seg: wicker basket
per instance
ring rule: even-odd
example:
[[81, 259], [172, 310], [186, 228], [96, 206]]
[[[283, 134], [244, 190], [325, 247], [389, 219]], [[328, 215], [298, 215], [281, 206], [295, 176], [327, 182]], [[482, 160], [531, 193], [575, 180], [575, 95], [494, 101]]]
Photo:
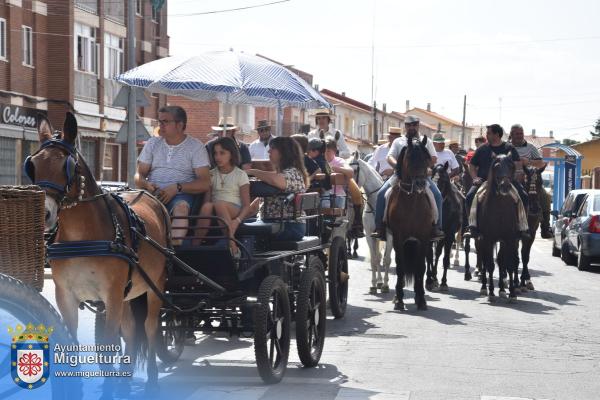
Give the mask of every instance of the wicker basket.
[[43, 287], [44, 277], [45, 247], [44, 239], [45, 193], [37, 186], [0, 186], [0, 272], [14, 277], [32, 286], [41, 291]]

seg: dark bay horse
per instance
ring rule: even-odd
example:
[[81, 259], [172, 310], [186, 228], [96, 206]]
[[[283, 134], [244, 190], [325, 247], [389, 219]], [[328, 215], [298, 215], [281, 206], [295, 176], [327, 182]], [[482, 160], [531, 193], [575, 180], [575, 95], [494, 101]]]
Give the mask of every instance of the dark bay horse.
[[399, 179], [398, 184], [393, 186], [388, 200], [387, 217], [387, 223], [393, 237], [393, 247], [395, 251], [397, 279], [396, 288], [395, 310], [404, 310], [403, 293], [404, 282], [408, 283], [414, 279], [415, 300], [418, 310], [427, 310], [424, 287], [424, 277], [426, 269], [425, 261], [427, 249], [430, 244], [433, 219], [432, 206], [426, 192], [427, 182], [427, 172], [431, 162], [431, 158], [425, 146], [428, 137], [423, 137], [422, 141], [409, 137], [407, 146], [403, 148], [399, 157], [396, 169], [396, 174]]
[[[54, 245], [68, 245], [72, 254], [51, 259], [52, 275], [56, 288], [56, 300], [61, 313], [73, 337], [77, 338], [79, 304], [90, 301], [100, 305], [105, 311], [104, 332], [99, 335], [103, 344], [120, 344], [121, 334], [126, 344], [125, 354], [131, 357], [130, 368], [147, 361], [148, 380], [146, 386], [147, 393], [155, 392], [158, 387], [158, 372], [155, 353], [155, 345], [162, 302], [141, 274], [141, 269], [156, 288], [162, 292], [165, 284], [165, 257], [144, 241], [134, 245], [135, 237], [130, 234], [130, 221], [122, 204], [99, 187], [84, 160], [76, 149], [77, 122], [73, 114], [67, 113], [62, 132], [54, 137], [50, 122], [43, 116], [38, 116], [38, 132], [41, 148], [26, 161], [25, 170], [34, 183], [42, 187], [46, 193], [46, 231], [56, 230]], [[130, 201], [130, 207], [144, 224], [146, 233], [163, 247], [169, 246], [170, 221], [166, 210], [159, 201], [145, 192], [140, 191], [124, 194], [125, 200]], [[82, 254], [85, 244], [96, 243], [121, 243], [130, 250], [135, 248], [139, 262], [138, 266], [132, 266], [126, 259], [113, 255], [98, 255], [98, 251]], [[107, 377], [105, 381], [105, 394], [112, 392], [113, 386]]]
[[[428, 262], [426, 288], [431, 291], [437, 283], [437, 269], [440, 255], [444, 250], [443, 265], [443, 272], [440, 290], [444, 292], [448, 290], [447, 279], [447, 271], [450, 266], [451, 249], [455, 241], [456, 234], [462, 229], [464, 212], [464, 198], [457, 187], [451, 181], [447, 171], [448, 165], [448, 161], [443, 165], [438, 165], [433, 168], [432, 173], [432, 178], [438, 187], [442, 195], [443, 200], [442, 223], [442, 229], [445, 234], [444, 240], [436, 242], [435, 247], [435, 256], [432, 263]], [[467, 274], [469, 270], [465, 270], [465, 280]], [[458, 242], [456, 252], [459, 252]]]
[[[481, 276], [482, 280], [481, 294], [489, 296], [490, 300], [494, 299], [494, 293], [493, 274], [495, 266], [494, 261], [494, 245], [500, 242], [500, 248], [497, 259], [501, 277], [504, 271], [508, 273], [509, 281], [509, 299], [512, 301], [516, 299], [515, 284], [515, 278], [517, 274], [518, 262], [518, 230], [517, 205], [510, 192], [515, 171], [515, 164], [508, 156], [500, 155], [494, 158], [491, 166], [482, 200], [478, 207], [477, 222], [480, 233], [480, 239], [478, 245], [478, 257], [480, 252], [484, 270]], [[500, 279], [500, 289], [504, 289], [504, 281]], [[486, 287], [489, 278], [489, 293]]]
[[539, 169], [532, 167], [524, 167], [525, 180], [524, 185], [528, 195], [528, 200], [527, 215], [530, 238], [522, 239], [521, 250], [522, 272], [519, 286], [521, 291], [534, 289], [528, 269], [528, 265], [530, 260], [530, 251], [542, 218], [542, 210], [541, 203], [545, 200], [541, 197], [545, 195], [542, 178], [542, 173], [545, 169], [545, 166]]

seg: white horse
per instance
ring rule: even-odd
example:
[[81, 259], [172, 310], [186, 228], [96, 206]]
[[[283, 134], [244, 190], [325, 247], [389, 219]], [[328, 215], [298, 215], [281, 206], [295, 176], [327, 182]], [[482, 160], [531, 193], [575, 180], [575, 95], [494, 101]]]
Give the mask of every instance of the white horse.
[[364, 207], [363, 220], [367, 243], [369, 247], [372, 273], [372, 281], [370, 289], [370, 294], [376, 294], [378, 288], [383, 293], [389, 293], [389, 270], [391, 262], [391, 252], [393, 248], [392, 236], [390, 232], [387, 232], [383, 263], [384, 275], [382, 279], [382, 273], [380, 244], [380, 240], [372, 238], [371, 235], [375, 230], [375, 211], [377, 195], [384, 182], [382, 178], [376, 170], [366, 162], [356, 157], [351, 164], [354, 171], [354, 177], [359, 187], [363, 188], [366, 196], [366, 206]]

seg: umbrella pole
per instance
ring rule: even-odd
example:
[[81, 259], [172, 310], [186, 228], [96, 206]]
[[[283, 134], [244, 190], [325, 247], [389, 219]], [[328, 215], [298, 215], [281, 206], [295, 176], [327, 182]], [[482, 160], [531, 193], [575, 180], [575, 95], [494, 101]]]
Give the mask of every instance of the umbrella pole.
[[278, 137], [282, 136], [282, 125], [283, 115], [282, 110], [281, 103], [282, 102], [278, 101], [277, 113], [276, 120], [277, 118], [276, 125], [276, 136]]

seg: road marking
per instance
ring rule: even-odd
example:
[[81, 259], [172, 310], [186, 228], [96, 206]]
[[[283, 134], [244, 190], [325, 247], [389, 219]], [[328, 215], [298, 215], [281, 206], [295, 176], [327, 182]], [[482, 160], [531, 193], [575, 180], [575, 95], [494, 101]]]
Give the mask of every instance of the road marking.
[[390, 393], [376, 392], [371, 390], [365, 389], [346, 387], [341, 387], [335, 399], [336, 400], [406, 400], [410, 400], [410, 392], [408, 391]]

